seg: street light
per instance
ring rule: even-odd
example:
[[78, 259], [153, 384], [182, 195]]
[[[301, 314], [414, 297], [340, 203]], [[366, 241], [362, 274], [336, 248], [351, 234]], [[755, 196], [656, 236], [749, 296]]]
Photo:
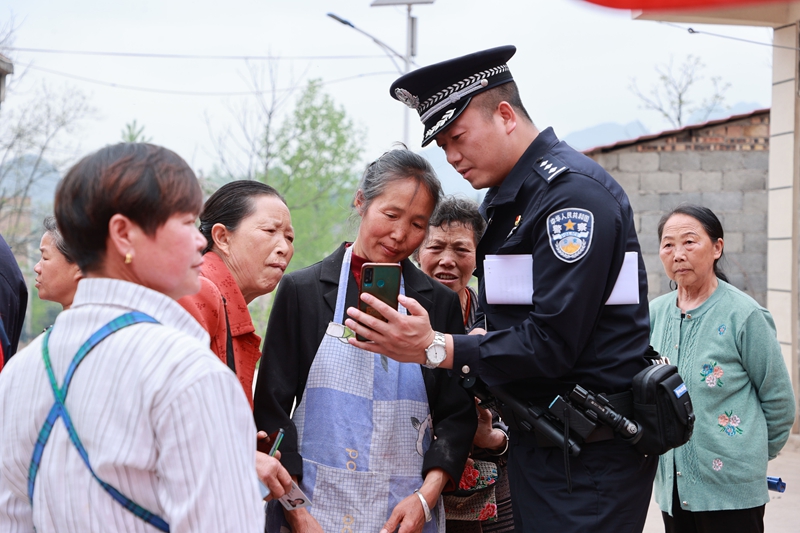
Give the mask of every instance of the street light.
[[387, 44], [370, 34], [357, 27], [349, 21], [340, 17], [333, 13], [328, 13], [327, 16], [343, 24], [368, 37], [380, 47], [382, 48], [387, 55], [392, 61], [395, 67], [401, 75], [402, 74], [408, 71], [408, 66], [405, 71], [399, 67], [395, 60], [394, 56], [406, 62], [406, 57], [396, 51]]
[[[390, 58], [401, 75], [407, 73], [411, 70], [411, 64], [416, 65], [411, 58], [417, 56], [416, 35], [416, 17], [411, 16], [412, 6], [416, 4], [432, 4], [436, 0], [373, 0], [370, 7], [407, 5], [407, 30], [406, 51], [405, 56], [399, 53], [372, 35], [358, 28], [348, 21], [332, 13], [328, 13], [328, 16], [368, 37], [384, 50]], [[409, 117], [410, 109], [406, 108], [404, 112], [404, 132], [403, 141], [406, 146], [409, 146]], [[402, 59], [405, 67], [402, 71], [395, 61], [395, 57]]]

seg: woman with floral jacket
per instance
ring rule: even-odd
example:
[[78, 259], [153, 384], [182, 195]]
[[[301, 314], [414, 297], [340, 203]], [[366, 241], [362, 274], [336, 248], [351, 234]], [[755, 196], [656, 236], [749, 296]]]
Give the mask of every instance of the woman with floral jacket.
[[764, 505], [769, 501], [766, 482], [767, 461], [776, 456], [786, 442], [795, 417], [795, 403], [790, 379], [783, 359], [771, 314], [751, 298], [728, 283], [716, 265], [723, 253], [723, 231], [720, 221], [708, 208], [684, 204], [663, 217], [659, 225], [660, 256], [668, 277], [677, 284], [677, 290], [653, 300], [650, 305], [652, 346], [677, 365], [691, 395], [696, 418], [693, 436], [688, 443], [661, 456], [655, 483], [655, 497], [661, 509], [667, 532], [763, 532]]

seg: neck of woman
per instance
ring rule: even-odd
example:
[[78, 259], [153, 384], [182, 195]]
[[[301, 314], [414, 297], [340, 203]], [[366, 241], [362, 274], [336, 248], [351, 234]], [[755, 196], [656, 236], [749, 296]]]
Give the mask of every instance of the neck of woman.
[[716, 276], [712, 275], [709, 279], [695, 285], [683, 287], [679, 285], [677, 291], [678, 291], [677, 304], [681, 311], [685, 313], [690, 310], [697, 308], [711, 296], [718, 286], [718, 281]]

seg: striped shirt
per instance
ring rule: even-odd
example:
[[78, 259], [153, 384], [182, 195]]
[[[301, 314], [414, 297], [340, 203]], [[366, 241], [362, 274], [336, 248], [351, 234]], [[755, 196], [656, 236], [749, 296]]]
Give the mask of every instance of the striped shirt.
[[[81, 280], [71, 309], [58, 315], [49, 342], [49, 353], [59, 386], [75, 353], [91, 334], [119, 315], [135, 310], [148, 314], [162, 324], [138, 324], [118, 331], [99, 344], [77, 368], [65, 404], [97, 475], [136, 503], [167, 521], [172, 533], [195, 532], [263, 532], [264, 515], [254, 467], [256, 432], [248, 402], [234, 374], [209, 349], [209, 335], [181, 306], [161, 293], [121, 280], [92, 278]], [[37, 436], [54, 402], [42, 357], [41, 335], [11, 360], [0, 376], [0, 529], [3, 533], [32, 532], [35, 525], [37, 533], [126, 531], [148, 533], [158, 531], [120, 505], [95, 481], [70, 440], [62, 420], [57, 421], [43, 454], [31, 506], [27, 493], [28, 472]]]

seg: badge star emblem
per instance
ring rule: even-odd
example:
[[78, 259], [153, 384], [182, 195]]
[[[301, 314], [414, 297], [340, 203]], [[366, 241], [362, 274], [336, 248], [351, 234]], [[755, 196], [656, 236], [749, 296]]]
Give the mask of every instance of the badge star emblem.
[[566, 222], [565, 225], [566, 229], [569, 230], [573, 230], [575, 225], [571, 220], [568, 220], [567, 224]]

